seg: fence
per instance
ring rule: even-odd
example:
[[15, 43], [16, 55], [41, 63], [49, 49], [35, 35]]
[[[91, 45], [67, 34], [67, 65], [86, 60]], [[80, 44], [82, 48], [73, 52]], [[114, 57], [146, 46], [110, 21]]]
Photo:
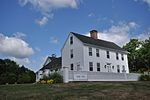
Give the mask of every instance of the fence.
[[69, 74], [68, 79], [68, 81], [137, 81], [140, 75], [141, 74], [133, 73], [115, 73], [101, 72], [97, 72], [81, 71], [69, 71], [68, 76]]

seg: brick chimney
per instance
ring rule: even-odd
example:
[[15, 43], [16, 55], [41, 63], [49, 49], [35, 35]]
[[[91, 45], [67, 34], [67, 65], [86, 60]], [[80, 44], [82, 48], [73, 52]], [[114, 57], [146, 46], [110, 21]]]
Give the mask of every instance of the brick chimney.
[[96, 30], [91, 30], [90, 33], [90, 37], [95, 38], [93, 39], [98, 39], [97, 36], [98, 31]]

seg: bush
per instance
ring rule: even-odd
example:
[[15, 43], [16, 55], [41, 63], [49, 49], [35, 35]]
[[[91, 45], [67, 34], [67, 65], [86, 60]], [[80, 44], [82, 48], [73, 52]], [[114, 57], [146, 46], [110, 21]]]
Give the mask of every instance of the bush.
[[139, 78], [140, 81], [150, 81], [150, 75], [141, 75]]
[[50, 79], [51, 80], [47, 80], [47, 84], [53, 84], [54, 82], [54, 80]]
[[6, 84], [6, 83], [10, 84], [14, 84], [15, 83], [17, 79], [15, 74], [13, 73], [4, 73], [0, 75], [0, 84]]
[[49, 77], [50, 79], [54, 80], [54, 83], [62, 83], [63, 81], [63, 77], [59, 74], [55, 72], [55, 73], [50, 74]]
[[[55, 72], [56, 73], [49, 74], [48, 76], [44, 75], [42, 79], [40, 79], [39, 83], [41, 83], [41, 81], [46, 81], [47, 84], [60, 83], [61, 83], [63, 82], [63, 78], [60, 74]], [[43, 83], [42, 82], [42, 84], [43, 84]]]
[[42, 84], [46, 84], [46, 81], [45, 80], [41, 80], [40, 83]]

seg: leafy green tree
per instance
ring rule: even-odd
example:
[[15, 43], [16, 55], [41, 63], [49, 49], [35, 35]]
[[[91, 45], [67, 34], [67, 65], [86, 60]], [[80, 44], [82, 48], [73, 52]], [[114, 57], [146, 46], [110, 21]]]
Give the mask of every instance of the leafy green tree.
[[31, 83], [35, 82], [35, 77], [36, 77], [34, 72], [28, 69], [23, 66], [19, 67], [19, 65], [15, 62], [8, 59], [0, 59], [0, 84], [7, 84], [5, 83], [13, 84], [17, 82], [20, 83]]
[[131, 39], [129, 43], [128, 43], [124, 46], [122, 47], [129, 52], [128, 55], [129, 67], [131, 72], [139, 72], [150, 71], [150, 36], [149, 39], [144, 40], [146, 41], [140, 41], [137, 39]]
[[140, 50], [141, 51], [140, 56], [143, 60], [144, 64], [148, 70], [149, 72], [150, 70], [150, 36], [149, 39], [147, 39], [144, 41], [142, 46]]
[[138, 53], [139, 55], [139, 49], [141, 45], [141, 42], [137, 39], [131, 39], [129, 43], [128, 43], [124, 46], [122, 47], [129, 52], [128, 55], [129, 67], [130, 71], [135, 72], [139, 69], [136, 67], [139, 67], [135, 65], [137, 65], [137, 61], [139, 61], [136, 59], [139, 59]]

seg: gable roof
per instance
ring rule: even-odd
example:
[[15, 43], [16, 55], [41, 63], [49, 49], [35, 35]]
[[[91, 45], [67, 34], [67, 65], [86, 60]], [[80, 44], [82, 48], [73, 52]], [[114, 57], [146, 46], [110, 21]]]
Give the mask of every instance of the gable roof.
[[41, 68], [40, 70], [50, 69], [51, 70], [56, 70], [61, 68], [61, 57], [57, 58], [54, 58], [54, 56], [51, 60], [51, 62], [50, 62], [46, 65]]
[[117, 50], [126, 52], [126, 50], [124, 50], [124, 49], [120, 47], [116, 44], [112, 42], [107, 41], [99, 39], [95, 39], [87, 36], [82, 35], [72, 32], [71, 33], [75, 36], [81, 41], [84, 43], [93, 45], [103, 47]]

